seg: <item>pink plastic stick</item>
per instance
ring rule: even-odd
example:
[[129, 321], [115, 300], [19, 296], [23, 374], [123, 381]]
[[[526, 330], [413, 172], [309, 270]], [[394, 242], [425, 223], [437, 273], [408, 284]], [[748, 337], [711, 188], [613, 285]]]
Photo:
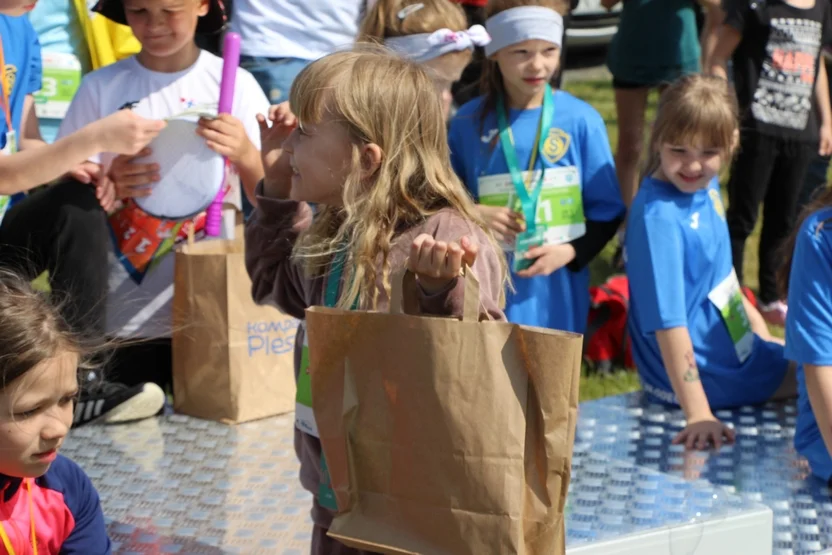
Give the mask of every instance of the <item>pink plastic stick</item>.
[[[237, 69], [239, 65], [240, 51], [240, 35], [230, 32], [225, 35], [223, 53], [223, 66], [218, 107], [218, 113], [230, 113], [232, 109]], [[206, 236], [216, 237], [220, 235], [221, 231], [223, 201], [225, 194], [225, 178], [223, 175], [223, 185], [214, 201], [207, 210], [205, 225]]]

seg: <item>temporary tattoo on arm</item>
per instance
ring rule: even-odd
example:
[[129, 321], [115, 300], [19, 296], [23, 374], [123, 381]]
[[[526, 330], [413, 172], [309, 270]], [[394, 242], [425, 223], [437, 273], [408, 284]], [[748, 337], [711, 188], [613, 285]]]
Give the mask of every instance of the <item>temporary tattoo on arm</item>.
[[687, 369], [683, 375], [683, 380], [688, 383], [693, 382], [699, 381], [700, 379], [693, 352], [689, 351], [685, 356], [685, 360], [687, 364]]

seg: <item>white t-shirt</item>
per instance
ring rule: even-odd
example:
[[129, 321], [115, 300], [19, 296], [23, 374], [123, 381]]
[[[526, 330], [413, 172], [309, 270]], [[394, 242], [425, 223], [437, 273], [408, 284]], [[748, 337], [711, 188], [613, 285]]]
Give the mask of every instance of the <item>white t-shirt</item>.
[[[161, 73], [146, 69], [133, 56], [88, 74], [84, 79], [60, 127], [59, 137], [70, 134], [92, 122], [112, 114], [127, 104], [134, 104], [133, 109], [137, 114], [149, 118], [161, 119], [178, 114], [190, 108], [208, 108], [215, 113], [217, 109], [223, 61], [209, 52], [202, 51], [196, 63], [186, 70], [174, 73]], [[108, 334], [121, 337], [166, 337], [171, 335], [174, 270], [174, 256], [172, 252], [165, 256], [137, 283], [118, 260], [114, 248], [109, 259], [110, 268], [106, 326]], [[256, 118], [257, 113], [268, 114], [269, 103], [253, 76], [243, 69], [238, 69], [236, 80], [232, 114], [242, 122], [250, 139], [256, 148], [260, 149], [259, 127]], [[106, 168], [117, 155], [110, 153], [91, 158]], [[237, 191], [236, 202], [241, 198]]]
[[232, 7], [233, 13], [230, 24], [231, 30], [242, 36], [241, 49], [244, 55], [276, 58], [295, 58], [312, 61], [335, 51], [352, 45], [358, 32], [359, 22], [367, 0], [234, 0]]

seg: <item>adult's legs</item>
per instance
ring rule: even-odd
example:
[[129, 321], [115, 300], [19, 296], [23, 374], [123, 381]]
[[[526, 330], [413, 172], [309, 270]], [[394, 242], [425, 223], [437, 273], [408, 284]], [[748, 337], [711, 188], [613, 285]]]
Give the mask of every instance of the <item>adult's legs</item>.
[[762, 306], [781, 299], [777, 289], [776, 274], [783, 259], [780, 247], [792, 231], [795, 221], [797, 204], [808, 168], [817, 154], [817, 144], [790, 142], [784, 144], [774, 165], [764, 202], [762, 228], [759, 247], [759, 300]]
[[644, 87], [619, 86], [614, 81], [615, 93], [616, 111], [618, 122], [618, 143], [615, 160], [616, 164], [616, 171], [621, 190], [623, 201], [629, 206], [637, 190], [640, 171], [640, 163], [645, 137], [644, 129], [645, 123], [645, 114], [648, 96], [650, 88]]
[[729, 201], [726, 217], [730, 235], [734, 265], [739, 281], [743, 283], [744, 254], [746, 241], [753, 231], [757, 220], [760, 204], [766, 194], [778, 153], [778, 146], [775, 140], [753, 132], [743, 133], [740, 142], [739, 151], [732, 165], [728, 187]]

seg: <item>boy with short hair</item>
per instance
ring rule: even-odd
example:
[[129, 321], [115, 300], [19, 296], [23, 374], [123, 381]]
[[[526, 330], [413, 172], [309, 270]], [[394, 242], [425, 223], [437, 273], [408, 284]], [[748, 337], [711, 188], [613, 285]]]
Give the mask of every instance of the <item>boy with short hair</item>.
[[[128, 24], [143, 47], [137, 55], [87, 74], [61, 125], [60, 136], [127, 106], [141, 116], [162, 119], [190, 110], [216, 114], [224, 60], [196, 46], [195, 33], [219, 33], [225, 25], [224, 9], [220, 0], [101, 0], [94, 10], [116, 22]], [[149, 341], [117, 347], [110, 373], [112, 379], [128, 384], [148, 380], [165, 387], [170, 385], [172, 368], [171, 339], [174, 257], [168, 236], [181, 240], [189, 223], [164, 221], [144, 213], [132, 199], [150, 194], [149, 187], [161, 178], [152, 155], [147, 149], [138, 156], [150, 156], [150, 163], [109, 153], [90, 159], [97, 163], [124, 205], [109, 217], [114, 249], [109, 259], [109, 292], [107, 306], [107, 333], [116, 338], [141, 338]], [[268, 114], [269, 102], [250, 73], [238, 68], [231, 114], [200, 120], [197, 132], [211, 149], [225, 157], [235, 166], [245, 191], [250, 194], [263, 175], [256, 114]], [[241, 202], [239, 187], [232, 187], [225, 199], [239, 209]], [[130, 237], [140, 234], [144, 237], [141, 250]], [[194, 217], [189, 220], [201, 232], [202, 218]], [[116, 233], [117, 229], [132, 231], [139, 233]]]

